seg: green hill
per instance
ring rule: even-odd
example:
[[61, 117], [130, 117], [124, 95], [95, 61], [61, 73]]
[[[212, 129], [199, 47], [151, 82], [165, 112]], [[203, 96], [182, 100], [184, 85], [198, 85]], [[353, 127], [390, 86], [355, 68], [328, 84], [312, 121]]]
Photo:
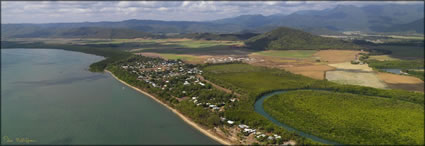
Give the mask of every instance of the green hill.
[[337, 39], [318, 36], [299, 30], [285, 27], [280, 27], [271, 31], [248, 39], [245, 43], [249, 48], [257, 50], [296, 50], [301, 49], [305, 50], [318, 49], [361, 49], [361, 47], [355, 45], [349, 42]]

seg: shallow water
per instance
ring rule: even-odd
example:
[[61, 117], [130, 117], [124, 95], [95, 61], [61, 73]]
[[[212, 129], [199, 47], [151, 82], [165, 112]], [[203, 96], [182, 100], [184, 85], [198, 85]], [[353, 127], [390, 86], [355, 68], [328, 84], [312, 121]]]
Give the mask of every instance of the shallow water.
[[17, 139], [26, 139], [29, 144], [219, 144], [188, 125], [177, 116], [166, 108], [144, 95], [122, 84], [107, 73], [92, 73], [87, 70], [91, 63], [104, 59], [102, 57], [81, 53], [68, 51], [47, 49], [1, 49], [1, 132], [2, 144], [28, 144]]

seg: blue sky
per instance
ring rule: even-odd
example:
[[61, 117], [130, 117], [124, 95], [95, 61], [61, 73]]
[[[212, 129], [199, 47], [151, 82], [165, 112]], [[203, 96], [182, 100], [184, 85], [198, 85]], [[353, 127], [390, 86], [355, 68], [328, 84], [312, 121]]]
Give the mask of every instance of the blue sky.
[[117, 2], [109, 1], [104, 2], [88, 1], [79, 2], [75, 1], [12, 1], [5, 2], [1, 1], [1, 16], [2, 23], [41, 23], [64, 22], [77, 22], [118, 21], [132, 19], [141, 19], [177, 21], [200, 21], [213, 20], [249, 14], [260, 14], [264, 15], [279, 14], [289, 14], [301, 10], [320, 10], [334, 7], [338, 5], [352, 5], [359, 6], [375, 4], [386, 4], [390, 3], [401, 4], [423, 4], [423, 2], [393, 2], [389, 1], [383, 2], [375, 2], [371, 1], [359, 2], [352, 2], [344, 1], [340, 2], [332, 1], [328, 2], [324, 1], [318, 1], [314, 2], [310, 1], [253, 1], [246, 2], [230, 1], [176, 1], [172, 2], [160, 1], [121, 1]]

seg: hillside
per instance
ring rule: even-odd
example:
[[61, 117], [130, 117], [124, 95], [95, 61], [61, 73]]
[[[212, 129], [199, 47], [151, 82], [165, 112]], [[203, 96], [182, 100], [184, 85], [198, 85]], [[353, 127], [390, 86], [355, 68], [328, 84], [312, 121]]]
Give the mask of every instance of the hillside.
[[11, 33], [6, 37], [27, 38], [38, 38], [42, 37], [47, 38], [99, 38], [114, 39], [137, 38], [149, 37], [150, 38], [158, 36], [148, 33], [140, 31], [133, 30], [121, 28], [112, 28], [94, 27], [90, 27], [68, 28], [57, 28], [53, 29], [45, 28], [39, 28], [37, 29], [29, 27], [25, 33]]
[[299, 30], [285, 27], [280, 27], [271, 31], [248, 39], [245, 43], [249, 48], [257, 50], [292, 50], [303, 49], [307, 50], [314, 49], [360, 49], [360, 47], [348, 42], [343, 41], [338, 39], [321, 37]]
[[252, 33], [246, 32], [248, 33], [242, 33], [228, 34], [224, 34], [206, 33], [192, 33], [175, 35], [171, 36], [166, 36], [169, 38], [188, 38], [198, 40], [220, 40], [233, 41], [246, 40], [254, 36], [259, 35], [256, 33]]

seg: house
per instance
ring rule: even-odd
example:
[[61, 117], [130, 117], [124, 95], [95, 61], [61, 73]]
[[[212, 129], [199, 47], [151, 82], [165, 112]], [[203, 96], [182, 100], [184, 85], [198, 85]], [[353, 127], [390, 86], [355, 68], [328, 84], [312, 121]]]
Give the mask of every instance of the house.
[[238, 127], [242, 129], [247, 128], [249, 128], [249, 126], [242, 124], [238, 125]]
[[275, 139], [273, 138], [275, 137], [270, 136], [266, 139], [271, 140]]
[[220, 120], [223, 122], [227, 119], [223, 117], [220, 117]]
[[189, 85], [191, 84], [187, 81], [185, 81], [183, 85]]
[[227, 123], [231, 125], [235, 124], [234, 123], [234, 121], [228, 120]]

